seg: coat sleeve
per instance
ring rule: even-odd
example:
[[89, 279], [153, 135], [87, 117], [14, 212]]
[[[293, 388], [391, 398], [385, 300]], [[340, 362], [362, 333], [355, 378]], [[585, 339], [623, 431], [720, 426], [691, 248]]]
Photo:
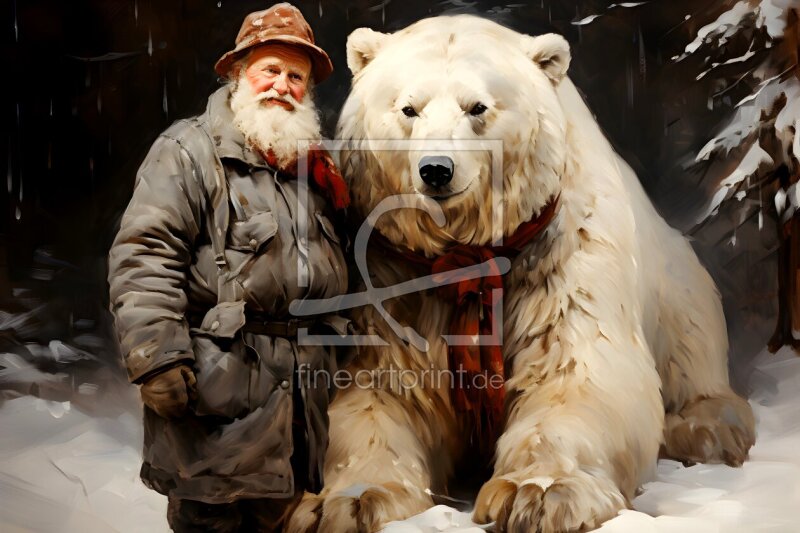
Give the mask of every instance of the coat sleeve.
[[149, 375], [181, 361], [194, 360], [187, 323], [185, 319], [187, 274], [192, 258], [193, 245], [201, 226], [202, 195], [189, 155], [176, 140], [162, 136], [156, 140], [138, 172], [132, 197], [122, 218], [120, 227], [109, 253], [110, 305], [123, 356], [131, 382], [140, 382]]

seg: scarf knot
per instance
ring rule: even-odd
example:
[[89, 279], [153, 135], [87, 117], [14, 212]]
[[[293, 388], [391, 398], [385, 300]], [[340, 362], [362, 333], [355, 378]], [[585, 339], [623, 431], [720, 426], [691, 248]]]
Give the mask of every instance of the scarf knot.
[[[449, 249], [447, 253], [435, 259], [431, 265], [431, 274], [439, 274], [437, 280], [444, 284], [438, 289], [444, 298], [455, 298], [457, 305], [463, 304], [469, 297], [476, 297], [483, 303], [491, 303], [491, 289], [502, 289], [503, 285], [502, 276], [495, 262], [496, 255], [492, 249], [487, 247], [475, 247], [467, 245], [459, 245]], [[489, 261], [490, 273], [483, 277], [459, 281], [455, 283], [448, 283], [451, 278], [448, 273], [459, 269], [480, 264]]]

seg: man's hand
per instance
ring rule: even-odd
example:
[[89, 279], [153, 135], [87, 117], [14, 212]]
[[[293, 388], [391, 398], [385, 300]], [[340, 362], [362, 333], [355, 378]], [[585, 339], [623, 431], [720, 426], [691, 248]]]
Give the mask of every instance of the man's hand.
[[183, 415], [187, 409], [189, 399], [195, 397], [196, 378], [192, 370], [187, 365], [181, 364], [159, 373], [151, 377], [142, 384], [140, 391], [143, 403], [159, 415], [165, 418], [174, 418]]

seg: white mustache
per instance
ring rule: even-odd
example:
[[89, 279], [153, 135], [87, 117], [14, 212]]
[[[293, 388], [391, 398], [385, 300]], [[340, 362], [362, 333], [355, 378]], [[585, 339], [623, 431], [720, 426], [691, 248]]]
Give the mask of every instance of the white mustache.
[[275, 89], [269, 89], [268, 91], [255, 95], [255, 101], [260, 102], [271, 99], [291, 104], [296, 109], [301, 110], [305, 108], [305, 107], [302, 103], [297, 101], [289, 92], [284, 95], [280, 95]]

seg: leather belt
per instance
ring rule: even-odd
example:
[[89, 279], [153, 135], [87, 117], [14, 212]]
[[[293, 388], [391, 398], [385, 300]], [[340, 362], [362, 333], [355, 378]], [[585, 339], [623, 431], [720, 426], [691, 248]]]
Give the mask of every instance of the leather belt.
[[287, 321], [277, 321], [272, 319], [248, 316], [246, 321], [240, 330], [247, 332], [272, 336], [292, 338], [297, 336], [298, 329], [303, 328], [310, 328], [319, 324], [319, 320], [309, 319], [291, 319]]

